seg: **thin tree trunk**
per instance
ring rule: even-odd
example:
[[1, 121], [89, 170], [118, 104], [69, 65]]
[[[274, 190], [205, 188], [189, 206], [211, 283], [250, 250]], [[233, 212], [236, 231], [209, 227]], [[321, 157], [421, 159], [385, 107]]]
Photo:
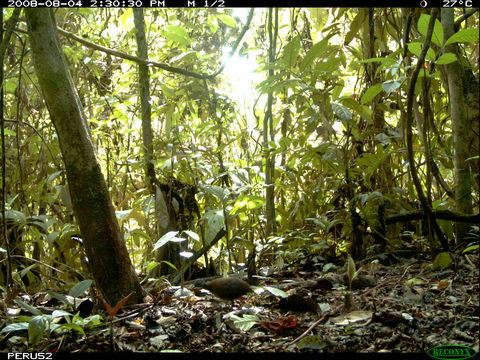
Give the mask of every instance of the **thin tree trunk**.
[[[466, 87], [464, 69], [458, 60], [445, 66], [448, 80], [448, 85], [453, 132], [454, 150], [455, 186], [455, 196], [456, 210], [463, 213], [471, 214], [473, 210], [471, 193], [472, 189], [470, 167], [466, 161], [469, 151], [469, 125], [467, 119], [465, 99], [467, 94], [463, 91]], [[455, 33], [454, 24], [453, 9], [441, 9], [441, 19], [444, 35], [444, 39], [447, 39]], [[462, 241], [468, 229], [468, 224], [456, 224], [456, 233], [457, 241]], [[445, 51], [455, 54], [460, 60], [457, 43], [446, 45]]]
[[137, 302], [142, 300], [142, 290], [129, 257], [128, 251], [117, 221], [104, 178], [94, 153], [94, 149], [83, 110], [59, 42], [54, 16], [50, 9], [25, 9], [35, 69], [50, 115], [58, 136], [66, 171], [74, 213], [79, 225], [91, 271], [97, 287], [104, 297], [112, 306], [130, 293], [134, 293], [129, 302]]
[[[272, 108], [273, 106], [273, 89], [268, 92], [267, 107], [263, 127], [263, 133], [265, 157], [265, 174], [266, 196], [266, 236], [273, 234], [275, 230], [275, 214], [274, 191], [274, 174], [275, 160], [270, 151], [269, 141], [274, 141], [273, 116]], [[268, 29], [270, 45], [269, 52], [269, 58], [268, 63], [271, 65], [275, 62], [276, 41], [278, 25], [278, 9], [275, 9], [275, 25], [274, 23], [273, 14], [274, 10], [270, 7], [269, 11], [268, 22]], [[274, 76], [274, 71], [272, 67], [270, 67], [268, 71], [268, 75], [270, 78]]]

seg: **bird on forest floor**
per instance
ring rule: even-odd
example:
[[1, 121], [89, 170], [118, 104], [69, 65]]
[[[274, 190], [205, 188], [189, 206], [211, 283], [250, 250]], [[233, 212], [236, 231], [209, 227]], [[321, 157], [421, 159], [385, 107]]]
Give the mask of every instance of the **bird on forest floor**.
[[233, 307], [234, 300], [244, 295], [249, 292], [253, 291], [249, 284], [243, 280], [239, 278], [235, 277], [222, 277], [224, 278], [219, 278], [208, 281], [201, 279], [195, 281], [195, 287], [200, 287], [208, 290], [212, 293], [219, 298], [226, 300], [230, 300]]

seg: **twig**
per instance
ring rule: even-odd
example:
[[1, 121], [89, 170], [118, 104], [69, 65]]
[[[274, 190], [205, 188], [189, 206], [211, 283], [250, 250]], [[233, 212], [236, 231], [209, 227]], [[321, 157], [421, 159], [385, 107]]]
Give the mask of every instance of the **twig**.
[[298, 342], [302, 339], [306, 337], [311, 330], [312, 330], [318, 325], [327, 320], [329, 316], [335, 313], [341, 309], [343, 305], [339, 305], [333, 309], [325, 313], [313, 324], [302, 334], [294, 340], [287, 345], [292, 345]]

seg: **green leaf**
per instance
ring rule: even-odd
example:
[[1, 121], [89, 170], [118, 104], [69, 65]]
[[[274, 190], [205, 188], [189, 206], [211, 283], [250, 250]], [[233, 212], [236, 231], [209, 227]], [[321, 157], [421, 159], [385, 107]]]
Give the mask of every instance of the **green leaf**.
[[83, 329], [80, 325], [73, 323], [68, 323], [64, 324], [61, 324], [61, 328], [63, 329], [67, 329], [77, 331], [80, 335], [85, 336], [85, 333]]
[[185, 46], [189, 46], [191, 42], [191, 40], [188, 35], [186, 31], [183, 27], [179, 26], [172, 25], [168, 25], [165, 31], [163, 31], [163, 34], [167, 40], [173, 41]]
[[159, 265], [159, 263], [160, 262], [152, 261], [147, 264], [146, 268], [145, 268], [147, 273], [149, 272]]
[[437, 64], [441, 65], [445, 65], [457, 61], [457, 58], [455, 54], [451, 53], [444, 53], [446, 54], [442, 54], [436, 61]]
[[[422, 47], [422, 44], [418, 42], [413, 42], [407, 44], [409, 51], [418, 57], [420, 56]], [[425, 58], [426, 59], [431, 61], [435, 61], [436, 57], [436, 55], [433, 49], [429, 48], [427, 51]]]
[[[440, 22], [436, 19], [434, 25], [431, 42], [438, 46], [438, 47], [442, 47], [444, 34], [443, 36], [443, 30]], [[426, 36], [427, 31], [429, 22], [430, 20], [430, 15], [424, 14], [422, 14], [419, 19], [418, 22], [417, 27], [418, 25], [418, 31], [424, 36]]]
[[223, 210], [210, 210], [202, 217], [207, 220], [208, 224], [206, 235], [206, 240], [208, 244], [214, 239], [217, 234], [225, 225]]
[[52, 297], [56, 299], [61, 301], [66, 304], [71, 304], [71, 303], [65, 295], [61, 294], [58, 293], [51, 290], [46, 290], [46, 293], [50, 295]]
[[341, 103], [350, 109], [356, 112], [360, 115], [366, 120], [370, 119], [372, 111], [368, 106], [364, 105], [362, 105], [357, 101], [349, 97], [347, 97], [341, 99]]
[[16, 133], [13, 131], [9, 129], [4, 129], [4, 132], [6, 136], [16, 136]]
[[74, 315], [66, 311], [62, 310], [54, 310], [51, 315], [52, 319], [60, 317], [71, 316], [73, 316]]
[[424, 283], [424, 280], [423, 280], [419, 278], [411, 278], [405, 281], [406, 286], [407, 285], [419, 285]]
[[339, 119], [345, 122], [350, 121], [352, 118], [352, 114], [347, 107], [344, 106], [340, 104], [333, 102], [332, 101], [331, 105], [334, 115]]
[[133, 209], [129, 209], [127, 210], [115, 211], [115, 213], [117, 220], [121, 223], [127, 219], [131, 213]]
[[131, 30], [134, 25], [133, 15], [133, 11], [131, 8], [127, 8], [120, 17], [120, 23], [122, 28], [126, 30]]
[[237, 23], [235, 19], [229, 15], [225, 14], [221, 14], [217, 15], [217, 17], [221, 22], [228, 26], [232, 28], [236, 28], [237, 27]]
[[357, 275], [355, 263], [353, 259], [350, 255], [348, 255], [347, 260], [347, 275], [349, 282], [350, 285], [356, 276]]
[[230, 214], [234, 215], [235, 214], [242, 212], [253, 210], [263, 207], [265, 201], [262, 197], [254, 195], [245, 195], [237, 198], [232, 209], [231, 208]]
[[4, 89], [6, 93], [9, 93], [14, 94], [17, 87], [17, 81], [14, 77], [7, 79], [4, 80]]
[[234, 326], [238, 328], [239, 329], [246, 331], [250, 330], [256, 323], [260, 321], [260, 319], [255, 315], [250, 315], [246, 314], [241, 317], [232, 314], [228, 317], [233, 321]]
[[328, 345], [327, 343], [322, 336], [318, 335], [311, 335], [304, 338], [298, 342], [297, 346], [301, 349], [309, 349], [320, 350], [324, 348]]
[[294, 66], [296, 62], [299, 52], [301, 44], [299, 36], [296, 36], [284, 47], [282, 60], [283, 60], [286, 66], [290, 68]]
[[328, 39], [325, 39], [321, 41], [312, 46], [312, 47], [307, 53], [303, 59], [300, 63], [299, 68], [303, 72], [320, 54], [324, 53], [328, 45]]
[[226, 194], [226, 192], [222, 187], [214, 185], [204, 185], [200, 187], [202, 188], [202, 190], [217, 197], [218, 197], [219, 200], [223, 200]]
[[72, 287], [69, 292], [69, 295], [75, 298], [77, 298], [83, 295], [90, 287], [92, 283], [92, 280], [84, 280], [79, 282]]
[[452, 43], [461, 42], [472, 42], [479, 41], [479, 30], [477, 29], [471, 28], [473, 29], [463, 29], [454, 34], [445, 42], [444, 46], [446, 46]]
[[34, 315], [38, 316], [43, 315], [42, 312], [34, 307], [33, 307], [18, 299], [14, 299], [14, 302], [28, 311]]
[[179, 232], [180, 231], [170, 231], [163, 235], [155, 244], [153, 250], [155, 250], [161, 247], [167, 243], [173, 240]]
[[29, 326], [29, 323], [27, 322], [19, 322], [21, 323], [16, 323], [10, 324], [4, 327], [0, 332], [1, 333], [5, 333], [14, 331], [18, 331], [27, 330]]
[[401, 86], [401, 83], [397, 81], [389, 80], [391, 81], [385, 81], [382, 85], [383, 90], [389, 95]]
[[183, 232], [189, 236], [191, 238], [196, 241], [199, 241], [200, 239], [199, 235], [196, 233], [192, 231], [188, 230], [184, 230]]
[[29, 344], [32, 345], [39, 343], [48, 326], [48, 316], [46, 315], [38, 315], [40, 316], [36, 316], [29, 322], [28, 331]]
[[351, 23], [349, 32], [346, 34], [344, 42], [344, 46], [348, 45], [353, 39], [355, 36], [359, 34], [359, 30], [360, 28], [363, 24], [365, 16], [365, 12], [366, 13], [364, 9], [358, 9], [359, 12], [355, 17]]
[[465, 249], [463, 250], [463, 254], [464, 253], [477, 250], [479, 247], [479, 245], [478, 244], [474, 244], [476, 245], [469, 246]]
[[440, 252], [436, 257], [433, 263], [433, 269], [436, 270], [441, 270], [449, 268], [452, 264], [453, 260], [451, 256], [448, 252]]
[[362, 95], [360, 103], [363, 104], [363, 105], [368, 103], [374, 99], [379, 93], [383, 91], [382, 85], [383, 84], [379, 83], [372, 86]]
[[284, 298], [288, 297], [288, 294], [282, 290], [279, 289], [274, 287], [265, 286], [263, 288], [272, 294], [276, 296], [278, 296]]
[[176, 34], [182, 37], [186, 38], [188, 37], [188, 33], [184, 27], [176, 25], [167, 25], [166, 28], [169, 32]]
[[[6, 210], [5, 214], [5, 218], [8, 219], [13, 220], [19, 224], [26, 224], [27, 220], [26, 221], [26, 217], [22, 212], [15, 210]], [[2, 219], [2, 214], [0, 214], [0, 219]]]

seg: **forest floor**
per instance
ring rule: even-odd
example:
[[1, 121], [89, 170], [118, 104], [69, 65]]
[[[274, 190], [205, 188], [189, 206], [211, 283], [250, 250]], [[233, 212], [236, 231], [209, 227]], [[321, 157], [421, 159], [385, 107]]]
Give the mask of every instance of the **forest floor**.
[[[166, 351], [183, 352], [330, 352], [369, 352], [424, 353], [432, 347], [443, 345], [462, 345], [479, 350], [479, 257], [471, 255], [457, 257], [454, 269], [433, 271], [431, 263], [425, 260], [401, 259], [395, 264], [385, 266], [378, 263], [363, 266], [353, 284], [351, 297], [344, 284], [344, 266], [332, 266], [328, 274], [314, 276], [311, 271], [286, 271], [280, 276], [266, 278], [255, 292], [236, 300], [234, 304], [217, 299], [211, 294], [200, 297], [189, 291], [178, 296], [178, 287], [164, 288], [151, 297], [148, 303], [123, 308], [110, 327], [104, 310], [97, 306], [92, 313], [101, 315], [102, 322], [95, 326], [83, 325], [84, 335], [73, 325], [51, 332], [34, 346], [28, 346], [27, 329], [0, 333], [0, 351], [17, 352], [36, 351], [87, 352], [95, 351], [158, 352]], [[291, 296], [282, 300], [272, 288], [280, 288]], [[48, 304], [30, 304], [45, 313]], [[61, 310], [60, 304], [52, 310]]]

